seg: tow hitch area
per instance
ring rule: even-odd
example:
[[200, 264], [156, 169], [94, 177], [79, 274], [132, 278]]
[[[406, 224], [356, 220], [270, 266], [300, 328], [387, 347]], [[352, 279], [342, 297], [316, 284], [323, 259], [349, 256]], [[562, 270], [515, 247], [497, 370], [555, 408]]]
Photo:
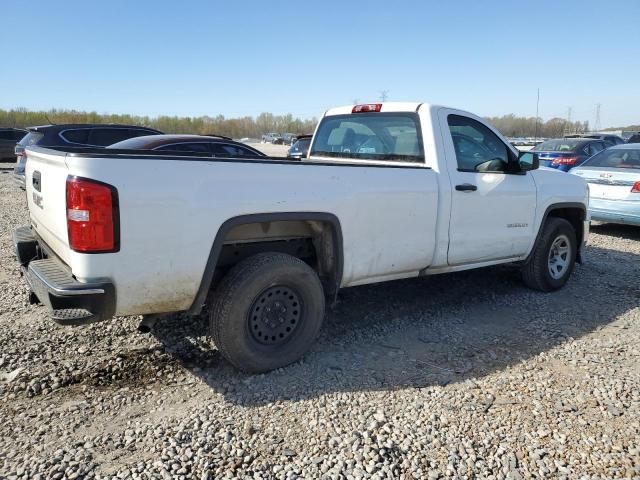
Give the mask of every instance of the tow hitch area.
[[68, 326], [91, 323], [112, 317], [115, 309], [115, 290], [112, 284], [106, 281], [97, 281], [89, 283], [84, 283], [77, 280], [66, 265], [55, 257], [43, 258], [43, 254], [37, 239], [29, 227], [20, 227], [14, 233], [13, 238], [18, 260], [22, 267], [22, 271], [31, 291], [29, 297], [30, 303], [43, 303], [49, 310], [49, 316], [59, 324]]

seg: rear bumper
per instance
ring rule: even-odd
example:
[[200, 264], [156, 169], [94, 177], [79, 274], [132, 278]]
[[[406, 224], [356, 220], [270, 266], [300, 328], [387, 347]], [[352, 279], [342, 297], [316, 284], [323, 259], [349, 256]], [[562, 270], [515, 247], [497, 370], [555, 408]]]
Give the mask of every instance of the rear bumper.
[[621, 201], [598, 199], [591, 198], [589, 206], [589, 212], [592, 220], [604, 222], [633, 225], [640, 226], [640, 202], [634, 201]]
[[16, 254], [26, 281], [36, 298], [48, 308], [50, 317], [59, 324], [66, 325], [79, 325], [91, 323], [111, 318], [115, 311], [115, 287], [108, 281], [94, 281], [90, 283], [83, 283], [76, 280], [67, 266], [53, 255], [47, 256], [46, 250], [29, 227], [20, 227], [14, 231], [13, 237]]

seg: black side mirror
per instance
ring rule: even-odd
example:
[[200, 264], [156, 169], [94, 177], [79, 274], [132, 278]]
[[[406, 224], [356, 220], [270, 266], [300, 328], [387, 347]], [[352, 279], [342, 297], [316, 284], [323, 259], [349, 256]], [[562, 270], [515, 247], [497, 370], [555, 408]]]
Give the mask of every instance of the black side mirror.
[[534, 170], [539, 168], [539, 157], [538, 153], [530, 151], [523, 151], [519, 153], [518, 163], [520, 170], [524, 172]]

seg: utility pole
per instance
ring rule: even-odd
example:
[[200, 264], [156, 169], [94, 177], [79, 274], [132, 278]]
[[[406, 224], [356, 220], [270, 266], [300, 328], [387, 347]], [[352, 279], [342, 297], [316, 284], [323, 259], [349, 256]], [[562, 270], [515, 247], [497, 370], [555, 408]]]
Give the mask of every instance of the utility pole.
[[568, 107], [567, 116], [567, 125], [565, 128], [565, 134], [569, 133], [573, 133], [571, 130], [571, 123], [572, 111], [572, 107], [570, 106]]
[[536, 115], [535, 122], [534, 142], [537, 141], [538, 127], [539, 106], [540, 94], [540, 90], [538, 87], [537, 92]]
[[600, 116], [601, 105], [599, 102], [596, 106], [596, 113], [595, 124], [594, 128], [597, 133], [599, 131], [601, 127]]
[[388, 90], [382, 90], [379, 97], [382, 102], [386, 102], [386, 101], [388, 98]]

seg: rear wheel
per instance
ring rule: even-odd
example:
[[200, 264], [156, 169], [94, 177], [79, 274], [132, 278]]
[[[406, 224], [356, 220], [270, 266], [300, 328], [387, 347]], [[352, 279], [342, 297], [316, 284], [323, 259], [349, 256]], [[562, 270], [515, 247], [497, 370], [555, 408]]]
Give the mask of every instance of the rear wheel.
[[552, 291], [563, 287], [568, 280], [574, 268], [577, 251], [576, 233], [573, 227], [567, 220], [560, 218], [549, 218], [545, 224], [542, 232], [527, 263], [522, 268], [523, 279], [526, 285], [534, 289], [544, 291]]
[[250, 372], [264, 372], [287, 365], [301, 358], [317, 338], [323, 321], [325, 305], [322, 286], [316, 272], [304, 262], [292, 256], [279, 253], [263, 253], [248, 258], [232, 268], [212, 294], [209, 323], [213, 340], [223, 356], [239, 369]]

